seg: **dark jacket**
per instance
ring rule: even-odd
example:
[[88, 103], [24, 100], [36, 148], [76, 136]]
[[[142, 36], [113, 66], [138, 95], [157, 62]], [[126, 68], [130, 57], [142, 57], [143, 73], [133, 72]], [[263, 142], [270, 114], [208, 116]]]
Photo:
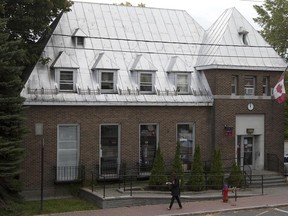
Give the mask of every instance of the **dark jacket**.
[[179, 179], [176, 177], [172, 180], [171, 184], [172, 182], [171, 187], [171, 195], [174, 196], [179, 196], [180, 194]]

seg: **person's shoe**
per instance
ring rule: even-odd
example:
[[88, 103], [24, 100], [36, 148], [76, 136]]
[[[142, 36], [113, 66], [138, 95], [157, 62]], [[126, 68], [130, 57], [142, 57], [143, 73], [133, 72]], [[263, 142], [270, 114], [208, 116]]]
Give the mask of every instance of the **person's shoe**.
[[170, 206], [169, 208], [168, 206], [167, 210], [171, 210]]

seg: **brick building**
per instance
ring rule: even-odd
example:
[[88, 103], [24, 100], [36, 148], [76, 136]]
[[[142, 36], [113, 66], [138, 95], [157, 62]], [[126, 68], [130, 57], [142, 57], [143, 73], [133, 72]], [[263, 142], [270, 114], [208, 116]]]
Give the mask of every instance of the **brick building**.
[[[53, 192], [56, 183], [64, 183], [74, 181], [80, 178], [90, 179], [92, 170], [99, 177], [117, 178], [124, 167], [127, 174], [149, 175], [156, 149], [160, 147], [167, 166], [174, 156], [176, 142], [180, 142], [181, 157], [185, 171], [190, 172], [195, 145], [200, 145], [203, 163], [209, 164], [214, 148], [220, 148], [227, 168], [235, 160], [244, 168], [259, 170], [269, 169], [269, 156], [283, 158], [284, 106], [275, 102], [270, 90], [275, 84], [285, 67], [285, 63], [235, 8], [227, 9], [208, 30], [204, 30], [186, 11], [75, 2], [70, 12], [64, 13], [53, 23], [53, 31], [46, 44], [39, 61], [31, 71], [21, 94], [25, 99], [27, 125], [30, 131], [25, 138], [26, 157], [23, 166], [24, 171], [21, 176], [25, 185], [25, 190], [40, 190], [40, 171], [41, 145], [44, 144], [44, 188]], [[42, 61], [50, 60], [47, 64]]]

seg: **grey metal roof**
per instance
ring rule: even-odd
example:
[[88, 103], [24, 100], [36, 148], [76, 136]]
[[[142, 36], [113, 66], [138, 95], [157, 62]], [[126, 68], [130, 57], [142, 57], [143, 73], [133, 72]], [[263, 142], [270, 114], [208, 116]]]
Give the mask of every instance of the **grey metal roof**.
[[[259, 39], [251, 25], [234, 9], [227, 10], [208, 31], [206, 35], [204, 30], [192, 17], [182, 10], [177, 10], [136, 7], [129, 7], [105, 4], [74, 2], [70, 12], [64, 13], [55, 29], [41, 56], [53, 60], [46, 65], [42, 65], [39, 61], [32, 72], [21, 94], [26, 100], [25, 104], [36, 105], [42, 104], [67, 105], [118, 105], [195, 106], [211, 106], [213, 102], [213, 97], [202, 69], [222, 67], [238, 68], [239, 67], [263, 69], [271, 68], [275, 70], [282, 67], [281, 60], [263, 39]], [[58, 68], [72, 68], [77, 71], [76, 86], [78, 91], [71, 93], [58, 92], [54, 70]], [[97, 74], [98, 70], [117, 70], [117, 91], [113, 94], [101, 94]], [[155, 75], [155, 94], [139, 94], [137, 81], [135, 79], [135, 71], [152, 71]], [[173, 78], [173, 73], [185, 73], [190, 75], [190, 95], [178, 95]], [[256, 48], [239, 46], [238, 26], [244, 26], [249, 32], [249, 43], [255, 44]], [[84, 47], [76, 46], [75, 37], [84, 37]], [[209, 46], [209, 44], [223, 44], [226, 46]], [[258, 44], [267, 48], [257, 48]], [[267, 61], [266, 57], [270, 55], [271, 59]], [[235, 57], [225, 57], [230, 55]]]
[[[285, 68], [285, 63], [274, 50], [253, 27], [240, 13], [236, 8], [230, 8], [225, 11], [211, 27], [207, 30], [200, 53], [200, 57], [197, 62], [196, 67], [198, 70], [213, 69], [217, 68], [226, 69], [258, 70], [267, 71], [283, 71]], [[246, 45], [244, 42], [245, 39]]]

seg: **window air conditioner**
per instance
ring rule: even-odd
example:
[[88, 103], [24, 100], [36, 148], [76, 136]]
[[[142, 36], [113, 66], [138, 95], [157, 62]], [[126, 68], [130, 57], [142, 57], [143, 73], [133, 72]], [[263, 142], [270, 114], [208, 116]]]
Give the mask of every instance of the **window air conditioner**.
[[254, 95], [254, 88], [245, 88], [245, 95]]

